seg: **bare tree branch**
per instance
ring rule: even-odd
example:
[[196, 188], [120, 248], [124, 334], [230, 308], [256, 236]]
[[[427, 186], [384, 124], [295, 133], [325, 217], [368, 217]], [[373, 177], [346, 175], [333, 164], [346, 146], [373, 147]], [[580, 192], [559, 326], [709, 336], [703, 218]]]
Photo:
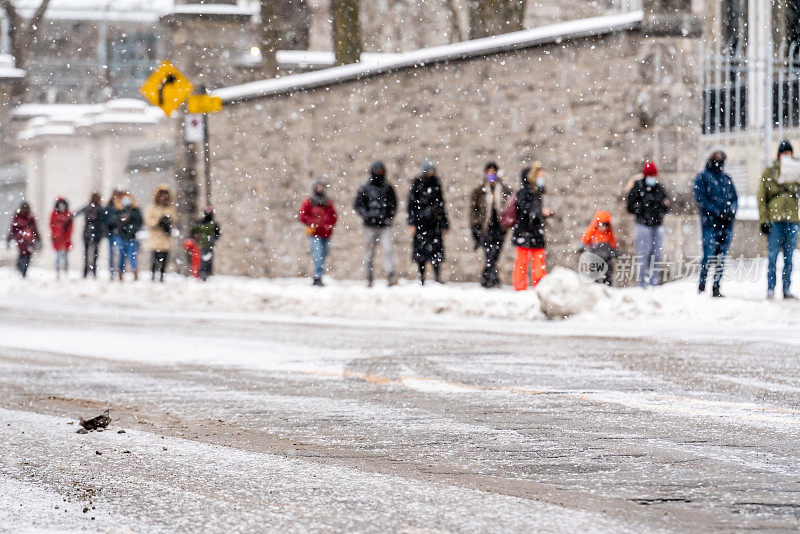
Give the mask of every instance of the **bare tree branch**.
[[[4, 10], [9, 22], [8, 35], [12, 53], [15, 58], [17, 67], [25, 70], [32, 49], [40, 33], [45, 13], [50, 4], [50, 0], [42, 0], [30, 19], [26, 23], [11, 0], [0, 0], [0, 9]], [[23, 79], [20, 83], [16, 84], [14, 91], [15, 100], [20, 102], [27, 90], [27, 79]]]

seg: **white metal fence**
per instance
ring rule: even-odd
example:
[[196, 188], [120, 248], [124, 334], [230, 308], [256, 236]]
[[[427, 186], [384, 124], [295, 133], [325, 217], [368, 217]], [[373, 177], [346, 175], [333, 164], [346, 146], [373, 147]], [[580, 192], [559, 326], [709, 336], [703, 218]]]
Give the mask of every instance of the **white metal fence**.
[[800, 43], [785, 43], [779, 47], [762, 46], [757, 50], [744, 50], [742, 46], [707, 52], [704, 63], [703, 109], [702, 126], [705, 147], [709, 150], [718, 147], [727, 151], [729, 158], [729, 171], [744, 194], [753, 194], [760, 170], [775, 158], [774, 148], [781, 139], [800, 139]]

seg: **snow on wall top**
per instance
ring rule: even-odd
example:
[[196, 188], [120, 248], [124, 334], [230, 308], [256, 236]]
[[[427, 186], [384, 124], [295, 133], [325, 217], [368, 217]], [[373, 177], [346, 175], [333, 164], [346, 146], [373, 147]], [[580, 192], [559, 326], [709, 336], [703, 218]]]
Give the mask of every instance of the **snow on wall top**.
[[15, 59], [13, 56], [6, 54], [0, 54], [0, 79], [16, 79], [21, 78], [25, 75], [25, 71], [15, 67]]
[[[49, 20], [101, 20], [156, 21], [162, 16], [169, 13], [174, 13], [181, 9], [183, 13], [193, 12], [186, 10], [194, 7], [205, 8], [206, 12], [218, 7], [237, 10], [243, 14], [253, 15], [257, 10], [258, 1], [252, 0], [239, 0], [239, 6], [218, 6], [208, 5], [192, 6], [186, 5], [176, 6], [175, 0], [52, 0], [44, 17]], [[38, 6], [41, 0], [19, 0], [16, 4], [21, 14], [27, 17], [31, 15]]]
[[148, 105], [142, 101], [134, 99], [115, 99], [102, 104], [25, 104], [13, 109], [12, 118], [28, 120], [26, 128], [17, 135], [20, 140], [27, 140], [42, 136], [61, 135], [74, 135], [78, 128], [104, 124], [111, 125], [127, 124], [132, 125], [156, 125], [163, 117], [163, 113], [157, 108]]
[[212, 93], [229, 103], [327, 85], [367, 77], [400, 69], [493, 54], [550, 43], [556, 43], [567, 40], [635, 29], [643, 20], [643, 11], [635, 11], [627, 14], [596, 17], [545, 26], [538, 28], [440, 46], [426, 48], [377, 58], [367, 63], [357, 63], [278, 78], [274, 78], [218, 89]]

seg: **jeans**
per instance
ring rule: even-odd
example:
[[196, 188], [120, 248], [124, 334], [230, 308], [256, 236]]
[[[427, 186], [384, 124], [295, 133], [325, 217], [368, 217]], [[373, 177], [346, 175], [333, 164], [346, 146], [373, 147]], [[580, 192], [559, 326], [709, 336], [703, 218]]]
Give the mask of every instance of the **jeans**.
[[367, 280], [371, 282], [374, 278], [374, 257], [378, 243], [380, 242], [383, 254], [383, 262], [385, 273], [388, 277], [392, 277], [394, 274], [392, 227], [365, 227], [366, 247], [366, 252], [365, 263]]
[[715, 269], [713, 280], [714, 287], [719, 288], [723, 274], [726, 255], [729, 249], [733, 232], [733, 223], [725, 225], [718, 223], [702, 224], [702, 236], [703, 256], [701, 264], [699, 286], [700, 290], [705, 290], [706, 281], [711, 263], [714, 263]]
[[83, 277], [86, 278], [90, 272], [96, 277], [97, 273], [97, 262], [100, 242], [99, 239], [84, 239], [84, 266]]
[[66, 273], [68, 270], [68, 251], [56, 251], [55, 266], [57, 276], [62, 270]]
[[116, 273], [120, 261], [121, 253], [121, 246], [122, 242], [120, 237], [117, 235], [108, 236], [109, 250], [109, 269], [112, 276]]
[[26, 277], [31, 258], [31, 254], [25, 254], [19, 253], [16, 264], [17, 269], [22, 278]]
[[139, 242], [135, 239], [120, 239], [119, 256], [119, 271], [120, 273], [124, 272], [126, 263], [129, 263], [131, 269], [135, 271], [137, 270], [137, 259]]
[[329, 239], [313, 236], [310, 239], [310, 243], [311, 253], [314, 271], [314, 279], [321, 279], [324, 273], [324, 268], [329, 250]]
[[658, 266], [662, 259], [663, 243], [663, 226], [650, 227], [642, 224], [636, 224], [635, 229], [635, 239], [637, 254], [637, 259], [639, 266], [639, 283], [640, 287], [654, 286], [658, 285], [660, 272]]
[[516, 291], [522, 291], [528, 289], [528, 276], [529, 266], [532, 262], [531, 275], [531, 286], [535, 287], [546, 274], [545, 255], [545, 250], [542, 248], [536, 248], [516, 247], [516, 256], [513, 269], [513, 286]]
[[772, 222], [770, 232], [768, 238], [768, 261], [767, 282], [769, 291], [774, 291], [777, 281], [777, 260], [779, 253], [783, 253], [782, 287], [784, 294], [790, 293], [792, 271], [793, 269], [793, 256], [798, 240], [798, 223], [790, 222]]

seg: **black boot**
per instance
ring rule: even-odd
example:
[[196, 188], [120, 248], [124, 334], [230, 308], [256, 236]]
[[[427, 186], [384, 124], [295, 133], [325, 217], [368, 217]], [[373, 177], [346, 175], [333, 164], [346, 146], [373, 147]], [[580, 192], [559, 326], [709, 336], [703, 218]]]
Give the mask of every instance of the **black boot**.
[[421, 286], [425, 284], [426, 276], [426, 264], [424, 263], [418, 263], [418, 267]]
[[444, 283], [441, 277], [441, 273], [440, 264], [433, 264], [435, 282], [439, 284], [444, 284]]
[[324, 287], [324, 283], [323, 283], [321, 278], [314, 278], [313, 280], [313, 284], [311, 285], [318, 287]]
[[721, 294], [720, 287], [715, 285], [712, 289], [712, 297], [717, 298], [724, 298], [724, 295]]

